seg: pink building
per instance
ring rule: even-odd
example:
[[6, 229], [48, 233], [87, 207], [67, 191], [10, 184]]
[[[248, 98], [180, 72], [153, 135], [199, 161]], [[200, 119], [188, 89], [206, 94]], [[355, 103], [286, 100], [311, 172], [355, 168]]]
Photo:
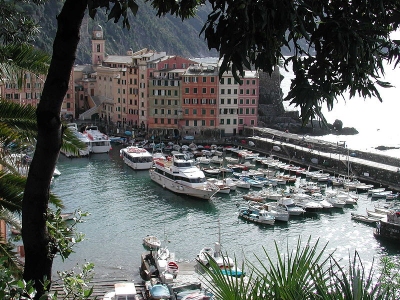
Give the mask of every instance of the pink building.
[[238, 123], [239, 134], [241, 134], [244, 126], [257, 126], [258, 118], [258, 112], [259, 90], [259, 80], [258, 73], [253, 71], [246, 71], [243, 79], [243, 83], [239, 87], [239, 93], [238, 97], [239, 101], [238, 108]]

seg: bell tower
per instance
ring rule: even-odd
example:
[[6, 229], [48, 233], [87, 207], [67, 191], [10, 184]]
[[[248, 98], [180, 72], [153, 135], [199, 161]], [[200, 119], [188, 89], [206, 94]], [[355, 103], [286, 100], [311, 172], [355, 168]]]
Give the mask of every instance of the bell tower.
[[104, 60], [105, 56], [105, 41], [103, 35], [103, 30], [101, 26], [100, 25], [96, 25], [93, 29], [92, 34], [92, 66], [101, 65]]

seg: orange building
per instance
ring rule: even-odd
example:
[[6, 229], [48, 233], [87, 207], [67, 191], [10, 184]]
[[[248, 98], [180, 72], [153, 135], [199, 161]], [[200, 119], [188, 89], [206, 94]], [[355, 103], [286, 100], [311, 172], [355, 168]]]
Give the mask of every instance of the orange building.
[[218, 105], [217, 101], [218, 95], [218, 69], [212, 65], [207, 65], [198, 64], [191, 66], [183, 73], [182, 92], [182, 119], [180, 119], [179, 124], [182, 129], [183, 135], [195, 135], [204, 133], [205, 130], [214, 130], [218, 125]]

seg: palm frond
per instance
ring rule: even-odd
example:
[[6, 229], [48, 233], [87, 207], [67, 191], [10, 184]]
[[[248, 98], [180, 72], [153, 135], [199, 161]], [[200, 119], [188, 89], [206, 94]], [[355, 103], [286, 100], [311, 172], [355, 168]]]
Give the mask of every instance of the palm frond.
[[3, 145], [7, 145], [13, 142], [17, 145], [24, 145], [25, 143], [34, 144], [37, 132], [36, 113], [36, 109], [32, 106], [29, 105], [23, 106], [13, 102], [2, 99], [0, 101], [0, 141]]
[[20, 175], [16, 174], [7, 173], [1, 170], [0, 173], [0, 208], [8, 210], [12, 212], [20, 213], [22, 208], [23, 193], [25, 188], [26, 178]]
[[0, 70], [0, 77], [4, 81], [15, 84], [17, 87], [21, 88], [25, 82], [25, 75], [28, 70], [33, 76], [43, 75], [47, 74], [50, 62], [50, 56], [46, 53], [27, 44], [10, 44], [0, 46]]
[[86, 144], [79, 139], [73, 132], [72, 130], [67, 127], [65, 127], [65, 129], [63, 133], [63, 139], [62, 150], [69, 153], [72, 153], [73, 156], [80, 156], [80, 150], [86, 149]]
[[4, 243], [4, 242], [0, 236], [0, 261], [4, 267], [6, 267], [13, 274], [14, 278], [22, 278], [22, 274], [23, 268], [22, 262], [18, 259], [15, 251], [14, 250], [14, 245], [8, 243]]

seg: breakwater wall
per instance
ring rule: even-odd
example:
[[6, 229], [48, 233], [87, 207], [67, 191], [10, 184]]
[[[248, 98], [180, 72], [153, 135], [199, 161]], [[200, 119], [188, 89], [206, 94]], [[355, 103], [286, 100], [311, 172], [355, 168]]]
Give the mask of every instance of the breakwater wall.
[[250, 148], [246, 142], [246, 147], [267, 155], [274, 155], [278, 158], [287, 162], [308, 167], [311, 169], [322, 169], [334, 175], [349, 176], [377, 186], [385, 186], [396, 191], [400, 191], [400, 173], [397, 168], [400, 168], [400, 160], [395, 158], [362, 151], [352, 150], [342, 146], [331, 143], [323, 142], [311, 138], [304, 139], [299, 136], [277, 131], [270, 131], [256, 130], [251, 127], [245, 134], [252, 136], [254, 130], [254, 136], [245, 139], [251, 141], [256, 145]]

